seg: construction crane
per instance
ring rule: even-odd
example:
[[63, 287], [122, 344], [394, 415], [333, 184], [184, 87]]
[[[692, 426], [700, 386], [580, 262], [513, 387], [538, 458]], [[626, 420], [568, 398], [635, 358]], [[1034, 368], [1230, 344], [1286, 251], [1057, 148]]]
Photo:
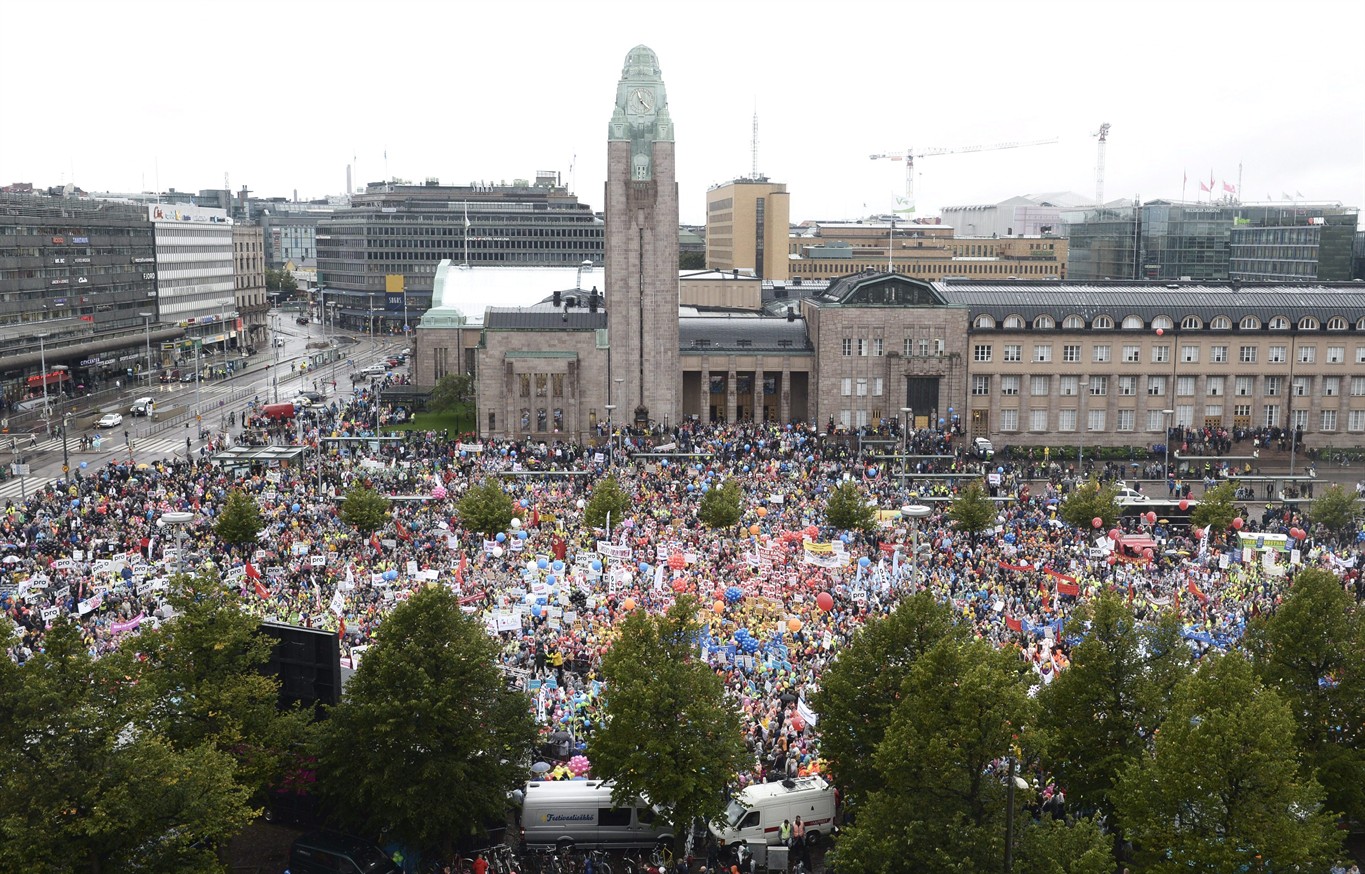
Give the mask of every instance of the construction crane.
[[896, 212], [911, 213], [915, 212], [914, 187], [914, 163], [916, 159], [931, 156], [1001, 150], [1040, 145], [1056, 144], [1059, 139], [1055, 137], [1047, 139], [956, 147], [939, 147], [919, 149], [908, 149], [904, 151], [870, 155], [871, 160], [885, 159], [906, 162], [906, 191], [903, 204]]
[[1101, 124], [1098, 132], [1091, 135], [1098, 137], [1098, 152], [1096, 170], [1096, 189], [1095, 202], [1096, 206], [1103, 205], [1105, 162], [1107, 135], [1112, 125], [1106, 122]]

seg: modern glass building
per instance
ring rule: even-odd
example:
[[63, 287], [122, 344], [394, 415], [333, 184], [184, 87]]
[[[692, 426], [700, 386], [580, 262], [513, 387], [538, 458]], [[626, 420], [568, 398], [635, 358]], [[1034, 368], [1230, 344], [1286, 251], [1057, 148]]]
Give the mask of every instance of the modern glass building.
[[1357, 216], [1355, 209], [1329, 212], [1319, 209], [1279, 209], [1259, 211], [1263, 214], [1235, 218], [1230, 238], [1230, 274], [1232, 278], [1251, 281], [1279, 282], [1316, 280], [1325, 281], [1348, 281], [1356, 277], [1352, 250], [1356, 234]]

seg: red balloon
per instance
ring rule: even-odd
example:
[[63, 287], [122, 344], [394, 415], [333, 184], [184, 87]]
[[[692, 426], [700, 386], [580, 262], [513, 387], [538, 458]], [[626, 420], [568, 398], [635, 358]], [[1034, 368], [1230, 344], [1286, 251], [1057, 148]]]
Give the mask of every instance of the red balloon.
[[1152, 548], [1148, 547], [1143, 550], [1143, 557], [1150, 560], [1154, 557], [1154, 552]]
[[1186, 511], [1189, 507], [1189, 503], [1187, 499], [1182, 499], [1178, 504], [1180, 511]]
[[1156, 331], [1157, 336], [1162, 336], [1164, 333], [1164, 329], [1162, 328], [1157, 328]]
[[827, 592], [820, 592], [817, 596], [816, 603], [820, 610], [827, 612], [833, 611], [834, 601], [831, 595]]
[[1121, 540], [1122, 536], [1122, 532], [1117, 528], [1109, 530], [1108, 535], [1111, 540], [1117, 542]]
[[1110, 554], [1106, 560], [1109, 565], [1113, 565], [1117, 563], [1117, 556]]
[[1201, 539], [1203, 535], [1203, 529], [1196, 527], [1191, 529], [1191, 533], [1194, 539]]
[[1092, 519], [1092, 526], [1097, 529], [1103, 526], [1103, 519], [1097, 516]]
[[1232, 520], [1231, 527], [1235, 530], [1240, 531], [1244, 525], [1244, 520], [1240, 517], [1236, 517]]
[[1157, 517], [1155, 511], [1148, 511], [1145, 517], [1148, 523], [1151, 524], [1155, 523]]

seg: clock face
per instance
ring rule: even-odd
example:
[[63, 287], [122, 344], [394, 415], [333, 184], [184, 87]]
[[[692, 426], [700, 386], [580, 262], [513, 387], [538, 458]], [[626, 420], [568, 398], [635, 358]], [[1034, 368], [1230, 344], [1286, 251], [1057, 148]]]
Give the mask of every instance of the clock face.
[[635, 88], [629, 96], [627, 110], [634, 113], [641, 114], [652, 111], [654, 103], [654, 95], [649, 89], [641, 88]]

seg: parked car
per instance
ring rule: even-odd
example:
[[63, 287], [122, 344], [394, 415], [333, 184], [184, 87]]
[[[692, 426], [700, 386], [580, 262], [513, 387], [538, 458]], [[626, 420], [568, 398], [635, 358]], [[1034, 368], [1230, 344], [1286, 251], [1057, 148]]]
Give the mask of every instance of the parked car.
[[297, 408], [304, 408], [311, 407], [313, 402], [307, 397], [301, 394], [301, 395], [294, 397], [290, 402]]
[[118, 426], [122, 423], [123, 419], [122, 415], [116, 412], [112, 412], [106, 414], [99, 419], [97, 423], [97, 427], [104, 428], [113, 428]]
[[196, 381], [196, 371], [187, 371], [181, 376], [180, 381], [182, 383], [192, 383]]
[[134, 400], [129, 411], [132, 415], [139, 416], [147, 416], [153, 412], [155, 404], [154, 399], [150, 397], [144, 397]]
[[296, 319], [297, 324], [306, 326], [310, 324], [310, 319], [303, 316], [301, 316]]
[[320, 392], [308, 390], [299, 392], [299, 396], [308, 400], [312, 404], [318, 404], [324, 402], [326, 399], [324, 394]]

